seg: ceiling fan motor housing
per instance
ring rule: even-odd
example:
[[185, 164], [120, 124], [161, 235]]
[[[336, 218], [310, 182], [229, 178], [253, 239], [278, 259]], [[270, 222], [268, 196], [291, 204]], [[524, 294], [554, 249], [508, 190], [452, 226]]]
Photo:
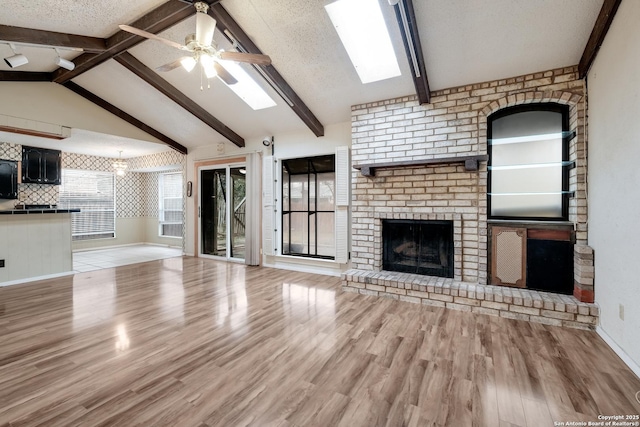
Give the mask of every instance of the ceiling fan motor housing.
[[201, 12], [206, 14], [208, 12], [209, 6], [207, 3], [200, 1], [194, 3], [194, 7], [195, 7], [197, 12]]

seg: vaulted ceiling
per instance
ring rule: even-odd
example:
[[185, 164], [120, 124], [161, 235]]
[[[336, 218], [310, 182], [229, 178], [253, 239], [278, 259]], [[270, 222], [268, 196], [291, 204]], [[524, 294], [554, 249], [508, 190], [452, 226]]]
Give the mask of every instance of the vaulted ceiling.
[[[217, 78], [200, 90], [202, 77], [197, 69], [189, 73], [180, 67], [168, 72], [156, 72], [155, 68], [180, 57], [184, 53], [158, 42], [141, 39], [120, 30], [118, 24], [128, 24], [180, 43], [195, 29], [195, 9], [187, 2], [179, 0], [113, 0], [106, 2], [86, 0], [41, 0], [35, 3], [18, 0], [4, 0], [0, 12], [0, 54], [3, 58], [13, 54], [6, 41], [15, 41], [19, 51], [29, 58], [29, 63], [16, 69], [0, 63], [0, 81], [30, 80], [55, 82], [150, 133], [149, 141], [169, 144], [180, 151], [223, 141], [241, 146], [246, 139], [291, 132], [307, 134], [310, 142], [324, 133], [324, 126], [350, 121], [350, 107], [356, 104], [415, 94], [416, 89], [395, 9], [387, 0], [379, 0], [400, 66], [401, 76], [374, 83], [362, 84], [323, 6], [335, 0], [236, 0], [208, 1], [212, 6], [208, 13], [219, 21], [214, 38], [223, 49], [234, 48], [221, 30], [227, 29], [246, 51], [269, 54], [273, 65], [260, 68], [271, 80], [271, 84], [251, 65], [241, 64], [277, 103], [275, 107], [254, 111]], [[421, 45], [421, 54], [431, 90], [504, 78], [560, 67], [579, 64], [603, 4], [616, 3], [602, 0], [494, 0], [480, 1], [458, 0], [401, 0], [398, 7], [410, 7]], [[76, 63], [75, 71], [59, 70], [54, 64], [56, 54], [51, 45], [83, 47], [84, 51], [60, 50], [61, 56]], [[82, 151], [81, 146], [66, 151]], [[278, 92], [285, 93], [288, 103]]]

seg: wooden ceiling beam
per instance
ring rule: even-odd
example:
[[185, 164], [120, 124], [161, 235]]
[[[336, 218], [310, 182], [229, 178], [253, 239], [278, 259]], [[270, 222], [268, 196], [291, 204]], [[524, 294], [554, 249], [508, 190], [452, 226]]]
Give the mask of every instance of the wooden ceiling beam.
[[596, 21], [585, 48], [578, 66], [579, 78], [585, 78], [596, 56], [598, 51], [604, 40], [621, 2], [621, 0], [605, 0]]
[[10, 71], [0, 71], [0, 81], [18, 81], [41, 82], [51, 82], [52, 77], [52, 73], [48, 72], [32, 72]]
[[[266, 66], [254, 65], [266, 80], [287, 103], [317, 137], [324, 136], [324, 127], [311, 111], [285, 80], [272, 65]], [[208, 13], [217, 21], [217, 26], [227, 37], [231, 36], [240, 46], [241, 49], [247, 53], [263, 54], [239, 25], [219, 3], [214, 5], [210, 8]]]
[[[133, 47], [146, 39], [122, 30], [120, 30], [106, 40], [106, 50], [98, 54], [87, 53], [80, 55], [72, 61], [77, 65], [72, 71], [60, 68], [54, 72], [53, 81], [61, 84], [69, 81], [85, 72]], [[156, 34], [165, 30], [187, 18], [193, 15], [196, 11], [193, 5], [177, 0], [170, 0], [145, 15], [130, 25], [148, 32]], [[216, 3], [220, 0], [208, 1], [208, 3]]]
[[125, 112], [89, 91], [85, 89], [73, 82], [67, 82], [62, 85], [98, 106], [106, 110], [136, 127], [160, 140], [173, 149], [181, 153], [186, 155], [188, 151], [187, 148], [170, 138]]
[[128, 52], [125, 52], [115, 57], [115, 60], [180, 106], [239, 147], [244, 147], [245, 143], [244, 139], [217, 119], [196, 103], [190, 99]]
[[94, 37], [40, 30], [4, 25], [0, 25], [0, 40], [9, 42], [22, 43], [54, 47], [73, 48], [78, 48], [82, 49], [86, 52], [98, 53], [106, 50], [106, 43], [105, 39]]
[[404, 46], [407, 57], [412, 74], [416, 91], [420, 104], [430, 103], [430, 92], [425, 63], [418, 30], [418, 26], [413, 5], [412, 0], [400, 0], [394, 7]]

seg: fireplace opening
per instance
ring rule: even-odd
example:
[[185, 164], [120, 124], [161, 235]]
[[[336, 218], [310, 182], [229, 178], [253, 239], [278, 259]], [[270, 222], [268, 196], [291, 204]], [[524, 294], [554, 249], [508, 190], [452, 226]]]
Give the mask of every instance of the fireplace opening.
[[383, 270], [394, 271], [450, 278], [454, 278], [454, 266], [453, 221], [409, 220], [382, 220]]

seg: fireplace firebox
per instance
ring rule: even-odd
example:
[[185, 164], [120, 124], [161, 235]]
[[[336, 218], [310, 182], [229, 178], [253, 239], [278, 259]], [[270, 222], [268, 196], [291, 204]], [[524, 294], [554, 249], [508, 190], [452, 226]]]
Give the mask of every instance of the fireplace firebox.
[[449, 278], [454, 278], [454, 255], [453, 232], [453, 221], [411, 220], [382, 220], [383, 270], [394, 271]]

